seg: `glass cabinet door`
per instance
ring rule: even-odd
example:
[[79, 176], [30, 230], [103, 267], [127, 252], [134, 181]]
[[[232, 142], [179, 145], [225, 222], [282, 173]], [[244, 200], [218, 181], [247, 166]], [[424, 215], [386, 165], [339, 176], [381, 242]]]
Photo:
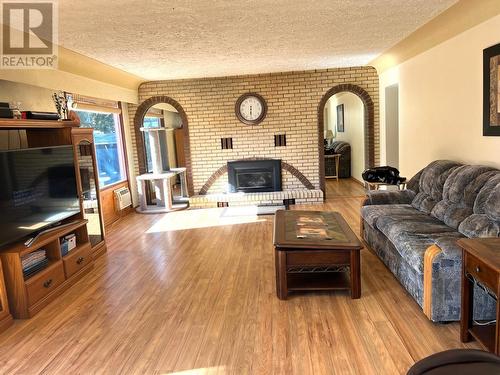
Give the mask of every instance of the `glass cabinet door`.
[[81, 197], [83, 217], [84, 219], [88, 220], [87, 229], [92, 248], [104, 240], [100, 212], [98, 196], [98, 187], [96, 183], [95, 169], [92, 149], [93, 145], [87, 141], [81, 141], [76, 147], [78, 161], [79, 171], [81, 182]]

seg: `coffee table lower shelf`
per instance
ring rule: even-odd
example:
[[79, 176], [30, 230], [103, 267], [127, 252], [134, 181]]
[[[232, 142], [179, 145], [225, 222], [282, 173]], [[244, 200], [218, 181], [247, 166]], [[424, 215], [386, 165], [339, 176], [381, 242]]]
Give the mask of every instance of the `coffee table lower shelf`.
[[315, 290], [319, 291], [324, 290], [351, 290], [351, 285], [348, 272], [329, 272], [327, 273], [287, 273], [288, 291], [310, 291]]

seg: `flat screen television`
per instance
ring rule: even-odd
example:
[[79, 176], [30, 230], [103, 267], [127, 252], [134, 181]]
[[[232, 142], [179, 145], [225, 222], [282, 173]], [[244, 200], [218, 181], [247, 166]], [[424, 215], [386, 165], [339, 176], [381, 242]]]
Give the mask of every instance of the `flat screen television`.
[[44, 229], [80, 212], [74, 161], [73, 146], [58, 146], [4, 151], [0, 151], [0, 247]]

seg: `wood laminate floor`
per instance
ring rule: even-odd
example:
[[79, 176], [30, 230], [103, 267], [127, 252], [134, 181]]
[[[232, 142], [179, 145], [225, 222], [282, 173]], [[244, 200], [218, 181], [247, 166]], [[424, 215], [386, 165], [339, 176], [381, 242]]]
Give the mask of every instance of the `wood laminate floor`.
[[[274, 256], [272, 242], [272, 216], [232, 216], [221, 208], [178, 212], [164, 215], [147, 215], [131, 214], [115, 225], [108, 235], [108, 254], [98, 260], [94, 271], [32, 319], [17, 322], [0, 336], [0, 374], [7, 374], [352, 374], [403, 374], [416, 360], [445, 349], [465, 347], [459, 341], [458, 323], [442, 325], [430, 323], [418, 306], [376, 256], [366, 250], [362, 250], [362, 298], [352, 301], [347, 292], [297, 294], [284, 301], [278, 300], [275, 294]], [[342, 213], [357, 234], [359, 227], [359, 209], [364, 193], [352, 180], [328, 181], [328, 198], [325, 204], [299, 207], [320, 210], [336, 210]], [[473, 342], [466, 347], [478, 347]]]

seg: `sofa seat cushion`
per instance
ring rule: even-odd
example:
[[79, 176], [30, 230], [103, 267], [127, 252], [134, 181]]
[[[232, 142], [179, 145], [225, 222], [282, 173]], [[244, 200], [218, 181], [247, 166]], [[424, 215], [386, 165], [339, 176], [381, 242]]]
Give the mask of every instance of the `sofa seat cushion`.
[[389, 239], [399, 253], [408, 263], [412, 267], [419, 273], [423, 273], [423, 267], [425, 251], [429, 246], [443, 242], [448, 242], [447, 239], [455, 240], [464, 236], [433, 217], [426, 215], [414, 215], [402, 218], [401, 216], [385, 216], [378, 219], [376, 223], [377, 228]]
[[373, 228], [377, 228], [376, 223], [379, 218], [388, 216], [391, 217], [400, 217], [402, 218], [411, 217], [415, 215], [420, 215], [429, 216], [420, 212], [414, 208], [409, 204], [389, 204], [391, 205], [383, 204], [376, 204], [374, 205], [363, 206], [361, 210], [361, 215], [364, 220]]
[[431, 246], [436, 244], [439, 246], [438, 242], [445, 242], [450, 244], [459, 239], [465, 237], [458, 232], [432, 233], [415, 233], [404, 231], [399, 232], [394, 232], [391, 236], [390, 240], [398, 252], [414, 270], [421, 274], [424, 272], [424, 258], [426, 250]]

